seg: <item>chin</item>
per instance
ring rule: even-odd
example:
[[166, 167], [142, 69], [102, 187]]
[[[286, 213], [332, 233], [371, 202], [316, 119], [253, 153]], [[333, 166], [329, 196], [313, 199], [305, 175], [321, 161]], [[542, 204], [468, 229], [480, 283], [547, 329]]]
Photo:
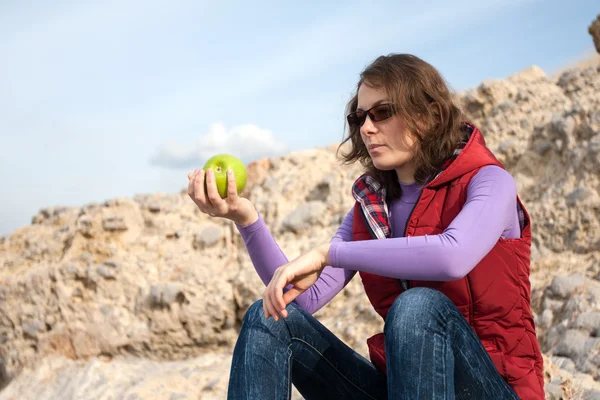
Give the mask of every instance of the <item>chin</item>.
[[384, 171], [395, 170], [396, 168], [393, 164], [381, 162], [377, 162], [376, 160], [372, 160], [373, 162], [374, 167], [379, 170]]
[[404, 160], [392, 159], [387, 159], [384, 157], [372, 157], [371, 159], [375, 168], [379, 170], [384, 171], [397, 170], [405, 166], [409, 163], [409, 160]]
[[377, 156], [371, 156], [371, 160], [373, 164], [373, 166], [379, 170], [388, 170], [393, 169], [393, 163], [389, 162], [391, 160], [386, 160], [386, 159], [385, 155], [381, 155]]

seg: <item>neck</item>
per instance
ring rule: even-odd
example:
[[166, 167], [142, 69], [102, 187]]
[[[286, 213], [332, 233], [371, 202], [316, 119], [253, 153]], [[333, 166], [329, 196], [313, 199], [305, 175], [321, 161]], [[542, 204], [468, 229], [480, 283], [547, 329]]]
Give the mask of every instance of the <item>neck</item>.
[[396, 171], [397, 177], [399, 182], [403, 184], [409, 185], [415, 183], [415, 169], [411, 166], [413, 165], [407, 165], [400, 168], [397, 168]]

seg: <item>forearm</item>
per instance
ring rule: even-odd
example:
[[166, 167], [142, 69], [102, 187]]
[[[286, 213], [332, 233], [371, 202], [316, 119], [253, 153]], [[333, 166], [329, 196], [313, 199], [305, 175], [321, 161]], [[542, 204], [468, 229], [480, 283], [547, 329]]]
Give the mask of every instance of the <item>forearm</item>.
[[295, 299], [296, 303], [305, 310], [312, 314], [320, 309], [335, 297], [348, 283], [357, 272], [341, 268], [334, 268], [327, 265], [324, 269], [316, 283], [305, 292]]
[[516, 202], [516, 185], [509, 173], [497, 167], [483, 167], [469, 183], [466, 201], [460, 213], [442, 233], [437, 235], [407, 237], [339, 243], [333, 243], [329, 253], [331, 265], [399, 279], [444, 281], [459, 279], [468, 273], [492, 248], [502, 235], [515, 238], [519, 236]]
[[469, 253], [464, 251], [465, 246], [450, 235], [443, 234], [439, 235], [372, 240], [332, 244], [330, 252], [331, 265], [398, 279], [448, 281], [460, 278], [473, 262], [474, 257]]
[[[236, 226], [243, 239], [254, 267], [266, 287], [271, 280], [276, 269], [288, 263], [287, 258], [276, 242], [259, 213], [257, 220], [248, 226]], [[317, 282], [306, 291], [297, 297], [295, 301], [301, 307], [307, 311], [313, 313], [329, 302], [354, 276], [355, 271], [349, 271], [339, 268], [334, 268], [326, 266]], [[340, 241], [344, 239], [338, 232], [331, 242]], [[292, 286], [288, 285], [284, 290], [285, 292]]]
[[287, 258], [274, 239], [260, 214], [257, 214], [257, 220], [248, 225], [243, 225], [235, 224], [244, 242], [249, 255], [254, 267], [263, 283], [267, 286], [269, 283], [276, 269], [288, 262]]

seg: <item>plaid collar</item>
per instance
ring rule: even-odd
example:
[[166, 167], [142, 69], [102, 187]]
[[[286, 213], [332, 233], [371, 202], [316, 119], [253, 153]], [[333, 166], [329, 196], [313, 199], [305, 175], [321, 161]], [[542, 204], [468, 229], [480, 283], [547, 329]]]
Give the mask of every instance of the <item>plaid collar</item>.
[[352, 191], [354, 197], [361, 205], [366, 221], [372, 232], [377, 239], [383, 239], [391, 236], [391, 230], [389, 221], [387, 204], [385, 200], [386, 196], [386, 189], [373, 177], [369, 175], [363, 175], [357, 179], [353, 186]]

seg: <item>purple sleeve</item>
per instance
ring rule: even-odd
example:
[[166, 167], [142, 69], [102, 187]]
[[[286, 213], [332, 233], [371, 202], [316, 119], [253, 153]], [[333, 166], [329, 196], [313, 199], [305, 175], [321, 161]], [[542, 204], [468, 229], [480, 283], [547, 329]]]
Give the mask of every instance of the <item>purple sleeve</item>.
[[520, 233], [517, 216], [516, 185], [511, 175], [500, 167], [491, 166], [482, 168], [470, 181], [467, 191], [467, 198], [462, 210], [442, 234], [350, 242], [337, 242], [332, 244], [329, 253], [330, 263], [334, 266], [401, 279], [445, 281], [454, 280], [464, 277], [492, 248], [501, 236], [508, 237], [519, 237]]
[[[281, 250], [274, 239], [260, 214], [259, 219], [255, 222], [247, 226], [236, 225], [243, 239], [254, 267], [265, 286], [269, 283], [276, 269], [288, 262], [287, 258]], [[357, 271], [348, 270], [326, 266], [316, 283], [305, 292], [294, 299], [298, 305], [310, 313], [314, 313], [326, 304], [347, 285]], [[352, 211], [346, 215], [342, 224], [330, 242], [351, 241]], [[292, 286], [288, 285], [284, 291], [288, 290]]]

